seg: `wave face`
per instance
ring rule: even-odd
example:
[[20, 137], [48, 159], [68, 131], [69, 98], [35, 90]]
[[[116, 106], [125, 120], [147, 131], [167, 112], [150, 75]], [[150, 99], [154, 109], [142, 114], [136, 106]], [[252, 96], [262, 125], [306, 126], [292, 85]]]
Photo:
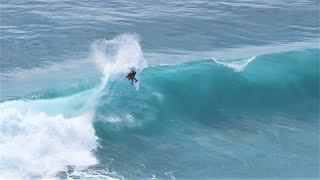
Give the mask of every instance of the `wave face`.
[[[111, 113], [115, 114], [113, 107], [117, 109], [123, 109], [120, 106], [124, 104], [128, 105], [137, 106], [137, 104], [148, 107], [148, 112], [157, 109], [162, 116], [167, 112], [169, 116], [176, 115], [184, 115], [190, 119], [194, 116], [198, 118], [204, 116], [205, 119], [226, 113], [230, 116], [237, 115], [253, 115], [258, 116], [282, 113], [296, 117], [304, 117], [310, 114], [309, 120], [317, 120], [317, 102], [319, 95], [319, 89], [318, 85], [319, 77], [319, 50], [305, 50], [299, 51], [287, 52], [267, 55], [240, 60], [219, 62], [211, 59], [187, 63], [181, 65], [171, 66], [161, 66], [148, 68], [141, 73], [141, 80], [143, 84], [143, 88], [138, 92], [127, 86], [127, 82], [122, 79], [117, 79], [112, 82], [110, 92], [105, 98]], [[123, 112], [129, 112], [134, 107], [129, 107]], [[235, 62], [239, 64], [236, 67]]]
[[319, 97], [319, 49], [313, 50], [296, 51], [265, 55], [236, 61], [240, 66], [234, 66], [235, 62], [229, 62], [217, 63], [211, 59], [174, 66], [167, 66], [153, 67], [146, 69], [141, 73], [141, 81], [142, 85], [140, 91], [135, 91], [122, 77], [111, 82], [108, 95], [103, 96], [103, 101], [97, 106], [95, 128], [97, 134], [101, 139], [101, 146], [97, 152], [97, 156], [105, 162], [109, 162], [108, 167], [128, 178], [158, 177], [163, 178], [235, 177], [239, 178], [258, 177], [270, 178], [275, 177], [317, 177], [317, 167], [319, 167], [318, 143], [315, 137], [318, 137], [319, 107], [318, 103]]
[[[313, 49], [285, 52], [229, 61], [206, 59], [177, 65], [148, 67], [143, 55], [137, 36], [127, 34], [111, 40], [96, 40], [91, 47], [91, 58], [97, 66], [101, 77], [81, 85], [78, 89], [72, 88], [57, 89], [54, 93], [40, 92], [31, 96], [0, 102], [0, 171], [1, 177], [34, 178], [54, 177], [63, 178], [100, 178], [104, 179], [141, 178], [217, 178], [228, 177], [232, 178], [317, 177], [319, 162], [318, 126], [319, 120], [319, 49]], [[123, 76], [132, 68], [136, 69], [140, 77], [140, 88], [138, 92]]]

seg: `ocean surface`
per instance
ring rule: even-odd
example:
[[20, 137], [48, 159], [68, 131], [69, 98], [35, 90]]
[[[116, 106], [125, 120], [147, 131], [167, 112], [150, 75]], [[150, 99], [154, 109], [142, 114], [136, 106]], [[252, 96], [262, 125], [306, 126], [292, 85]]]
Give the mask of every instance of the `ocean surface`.
[[[36, 0], [0, 0], [0, 179], [40, 179], [45, 178], [68, 179], [242, 179], [295, 178], [300, 179], [319, 178], [319, 116], [320, 80], [319, 67], [320, 57], [319, 0], [274, 0], [186, 1], [178, 0], [172, 1], [76, 0], [58, 0], [54, 1]], [[132, 68], [137, 71], [140, 87], [136, 89], [125, 77]]]

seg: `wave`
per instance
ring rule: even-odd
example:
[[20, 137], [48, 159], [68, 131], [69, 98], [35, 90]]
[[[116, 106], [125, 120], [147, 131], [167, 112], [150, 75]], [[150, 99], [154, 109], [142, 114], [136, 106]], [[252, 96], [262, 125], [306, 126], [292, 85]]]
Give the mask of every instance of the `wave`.
[[[0, 105], [0, 160], [1, 158], [0, 170], [1, 178], [34, 178], [53, 177], [59, 172], [65, 170], [68, 166], [81, 167], [85, 167], [93, 165], [98, 162], [93, 153], [97, 146], [97, 139], [92, 123], [95, 113], [96, 106], [99, 102], [101, 96], [107, 93], [108, 89], [107, 85], [110, 77], [127, 71], [131, 68], [135, 68], [140, 73], [147, 65], [143, 57], [142, 52], [137, 37], [132, 35], [122, 35], [115, 39], [109, 40], [98, 40], [93, 43], [92, 48], [92, 58], [96, 63], [103, 75], [99, 83], [96, 87], [89, 89], [82, 87], [87, 90], [73, 94], [62, 92], [63, 96], [59, 97], [59, 93], [43, 93], [36, 95], [29, 96], [23, 100], [20, 99], [2, 102]], [[70, 92], [77, 92], [74, 89]]]
[[108, 96], [102, 97], [108, 100], [99, 106], [101, 108], [99, 116], [101, 120], [121, 124], [120, 118], [123, 123], [132, 126], [135, 122], [139, 127], [142, 122], [138, 122], [131, 119], [142, 119], [147, 122], [160, 116], [162, 117], [166, 116], [164, 112], [170, 113], [163, 119], [170, 119], [169, 116], [185, 116], [191, 119], [197, 119], [204, 116], [203, 119], [207, 119], [225, 116], [245, 115], [258, 116], [274, 114], [286, 114], [293, 117], [309, 117], [308, 120], [317, 120], [319, 92], [318, 81], [319, 83], [319, 49], [287, 52], [266, 55], [242, 60], [232, 61], [219, 61], [211, 59], [186, 63], [180, 65], [151, 67], [145, 70], [141, 74], [141, 78], [143, 82], [139, 93], [134, 93], [124, 80], [118, 79], [112, 82], [110, 91]]
[[[101, 158], [106, 155], [115, 159], [111, 166], [119, 174], [125, 177], [138, 178], [150, 177], [151, 172], [158, 178], [168, 178], [166, 172], [173, 172], [173, 177], [188, 178], [196, 178], [204, 174], [208, 177], [249, 177], [252, 173], [252, 166], [248, 165], [252, 159], [256, 160], [254, 165], [272, 171], [276, 171], [280, 169], [279, 176], [288, 177], [299, 177], [304, 175], [291, 173], [299, 169], [309, 167], [310, 171], [304, 174], [316, 177], [317, 161], [317, 143], [311, 139], [317, 135], [317, 125], [319, 121], [319, 53], [318, 49], [288, 52], [258, 56], [239, 71], [210, 59], [171, 66], [164, 66], [150, 67], [141, 72], [140, 76], [142, 81], [141, 87], [138, 92], [122, 77], [116, 77], [110, 84], [108, 94], [101, 96], [103, 100], [97, 105], [94, 125], [97, 136], [105, 140], [99, 152]], [[202, 164], [205, 160], [209, 165], [223, 163], [224, 167], [217, 167], [203, 170], [193, 164]], [[285, 169], [282, 164], [291, 164], [298, 161], [307, 163]], [[257, 154], [267, 157], [257, 160]], [[298, 152], [292, 152], [296, 147], [300, 147]], [[259, 174], [255, 177], [271, 177]], [[277, 156], [276, 158], [269, 158], [269, 154]], [[188, 173], [191, 168], [195, 171]], [[240, 172], [233, 172], [236, 168]]]
[[[28, 97], [32, 98], [11, 100], [0, 103], [0, 170], [1, 178], [10, 177], [30, 178], [51, 177], [71, 166], [85, 168], [92, 166], [98, 163], [94, 153], [98, 147], [98, 138], [104, 138], [105, 128], [109, 134], [121, 129], [136, 127], [144, 128], [156, 121], [156, 128], [150, 128], [154, 130], [175, 119], [182, 121], [199, 121], [205, 124], [217, 123], [229, 117], [242, 117], [251, 118], [281, 114], [285, 114], [289, 117], [311, 121], [318, 121], [319, 77], [319, 49], [312, 49], [271, 54], [242, 59], [225, 61], [214, 59], [208, 59], [176, 65], [148, 67], [143, 55], [137, 36], [125, 34], [109, 41], [103, 39], [94, 41], [91, 47], [92, 53], [91, 58], [96, 64], [103, 77], [96, 83], [85, 83], [77, 88], [58, 90], [54, 92], [41, 92]], [[142, 83], [140, 90], [136, 91], [123, 76], [133, 68], [137, 70]]]

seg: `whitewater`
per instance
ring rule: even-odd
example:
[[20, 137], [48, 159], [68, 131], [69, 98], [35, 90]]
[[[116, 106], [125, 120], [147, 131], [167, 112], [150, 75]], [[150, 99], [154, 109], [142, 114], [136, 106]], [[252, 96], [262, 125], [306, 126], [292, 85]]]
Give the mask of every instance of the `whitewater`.
[[[14, 1], [1, 3], [0, 74], [0, 179], [242, 179], [295, 178], [302, 179], [319, 178], [319, 66], [320, 54], [319, 41], [318, 2], [312, 1], [235, 1], [153, 2], [144, 3], [121, 1], [112, 1], [108, 3], [101, 1], [62, 1], [53, 2], [39, 1]], [[124, 76], [133, 69], [137, 71], [141, 88], [137, 89]]]
[[[65, 97], [59, 97], [48, 99], [41, 98], [32, 100], [15, 100], [1, 103], [1, 142], [3, 142], [0, 147], [1, 151], [1, 161], [7, 165], [1, 169], [1, 178], [28, 178], [51, 177], [53, 176], [68, 165], [86, 166], [98, 163], [90, 151], [97, 148], [97, 141], [92, 124], [96, 106], [102, 95], [107, 92], [107, 85], [110, 77], [118, 74], [128, 72], [131, 68], [135, 68], [138, 73], [147, 67], [146, 61], [143, 59], [141, 49], [135, 37], [131, 35], [124, 35], [112, 40], [98, 40], [93, 43], [92, 48], [92, 57], [103, 75], [97, 87]], [[128, 55], [130, 55], [130, 61], [126, 61], [129, 59]], [[17, 152], [20, 148], [21, 152]]]

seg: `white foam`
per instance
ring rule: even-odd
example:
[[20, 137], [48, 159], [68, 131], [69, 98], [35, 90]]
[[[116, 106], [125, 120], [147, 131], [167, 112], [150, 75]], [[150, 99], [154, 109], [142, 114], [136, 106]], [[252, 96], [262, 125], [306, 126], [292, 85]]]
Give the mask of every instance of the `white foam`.
[[107, 121], [111, 123], [116, 123], [121, 122], [121, 118], [115, 115], [111, 115], [105, 118], [106, 120]]
[[[91, 122], [92, 115], [85, 114], [70, 118], [66, 118], [61, 114], [54, 115], [50, 116], [43, 112], [35, 112], [33, 108], [28, 102], [20, 101], [13, 101], [0, 104], [0, 179], [17, 178], [27, 178], [52, 177], [58, 172], [65, 169], [67, 165], [76, 166], [87, 166], [95, 164], [97, 161], [91, 151], [97, 147], [96, 138]], [[22, 110], [21, 107], [29, 107], [30, 108]]]
[[81, 178], [79, 179], [95, 179], [112, 180], [124, 180], [124, 177], [118, 174], [117, 172], [113, 171], [109, 171], [108, 169], [104, 169], [98, 170], [97, 169], [84, 171], [75, 169], [75, 171], [70, 174], [69, 175], [71, 180], [73, 175], [74, 176]]
[[134, 117], [130, 114], [126, 114], [125, 117], [126, 121], [130, 123], [133, 123], [134, 121]]
[[240, 72], [244, 70], [249, 63], [255, 59], [255, 57], [249, 57], [251, 58], [247, 58], [239, 60], [225, 60], [225, 61], [213, 59], [216, 63], [221, 64], [232, 69], [236, 72]]
[[60, 171], [64, 170], [68, 165], [77, 167], [94, 165], [97, 161], [91, 151], [97, 147], [95, 132], [91, 123], [94, 113], [95, 102], [92, 100], [96, 100], [94, 90], [89, 90], [81, 93], [66, 97], [62, 97], [53, 99], [24, 100], [9, 101], [0, 103], [0, 179], [22, 179], [47, 178], [52, 178]]
[[[44, 99], [24, 101], [20, 100], [0, 103], [0, 179], [16, 178], [23, 179], [46, 178], [52, 178], [60, 171], [65, 170], [66, 166], [85, 167], [92, 165], [98, 162], [92, 152], [97, 146], [95, 132], [91, 122], [94, 116], [95, 108], [102, 94], [107, 91], [107, 85], [111, 76], [117, 74], [124, 74], [130, 71], [131, 68], [135, 68], [138, 73], [148, 66], [142, 55], [142, 51], [139, 44], [137, 37], [133, 35], [123, 35], [111, 40], [98, 40], [93, 43], [92, 48], [92, 57], [101, 71], [103, 75], [101, 82], [96, 88], [77, 94], [67, 97], [62, 97], [48, 100]], [[133, 118], [129, 113], [124, 116], [128, 122], [133, 122]]]
[[134, 117], [130, 114], [126, 113], [128, 114], [119, 115], [121, 116], [113, 115], [108, 116], [104, 119], [108, 122], [114, 124], [122, 123], [126, 123], [128, 125], [132, 125], [135, 121]]
[[161, 102], [163, 99], [163, 94], [162, 94], [158, 92], [153, 92], [152, 94], [157, 97], [157, 100], [158, 98]]

